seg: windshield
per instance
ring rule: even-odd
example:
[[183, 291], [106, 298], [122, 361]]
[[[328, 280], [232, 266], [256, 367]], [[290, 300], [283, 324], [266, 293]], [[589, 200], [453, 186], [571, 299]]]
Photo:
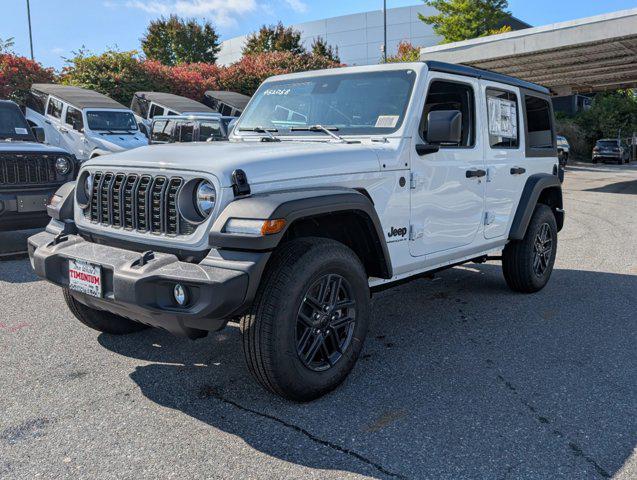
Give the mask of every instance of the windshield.
[[601, 141], [597, 141], [597, 145], [598, 147], [607, 148], [611, 148], [618, 147], [618, 142], [614, 140], [603, 140]]
[[136, 131], [138, 128], [134, 115], [130, 112], [124, 111], [88, 111], [86, 115], [87, 116], [88, 126], [90, 130], [101, 131]]
[[8, 103], [10, 104], [0, 105], [0, 139], [4, 140], [8, 139], [15, 140], [33, 141], [34, 140], [29, 126], [22, 113], [16, 105]]
[[261, 86], [238, 122], [237, 131], [242, 131], [263, 128], [274, 131], [278, 135], [308, 135], [308, 131], [294, 131], [298, 129], [320, 125], [338, 131], [340, 135], [382, 135], [394, 132], [401, 126], [409, 101], [416, 75], [413, 70], [388, 71], [356, 73], [309, 77], [266, 83]]

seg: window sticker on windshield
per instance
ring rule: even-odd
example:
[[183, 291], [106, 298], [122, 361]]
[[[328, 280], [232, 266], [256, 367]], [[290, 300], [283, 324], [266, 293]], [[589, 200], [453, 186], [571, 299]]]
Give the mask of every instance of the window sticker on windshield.
[[380, 115], [377, 119], [375, 126], [375, 128], [394, 128], [397, 124], [399, 120], [399, 115]]
[[15, 133], [21, 135], [26, 135], [28, 134], [28, 130], [26, 128], [22, 128], [16, 127], [15, 129]]
[[282, 89], [268, 89], [264, 91], [264, 95], [266, 96], [271, 95], [287, 95], [291, 92], [291, 88], [284, 88]]
[[516, 102], [496, 97], [488, 96], [489, 128], [490, 135], [504, 138], [517, 139], [518, 135], [517, 120], [517, 107]]

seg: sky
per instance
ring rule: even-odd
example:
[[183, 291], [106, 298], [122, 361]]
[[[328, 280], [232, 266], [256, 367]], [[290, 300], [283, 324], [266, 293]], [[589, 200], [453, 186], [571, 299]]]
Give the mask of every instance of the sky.
[[[222, 40], [252, 32], [263, 24], [271, 24], [281, 21], [288, 25], [382, 8], [382, 0], [30, 0], [35, 58], [43, 64], [60, 70], [65, 64], [65, 59], [83, 46], [95, 53], [100, 53], [109, 48], [124, 50], [140, 50], [140, 40], [149, 21], [160, 16], [175, 13], [181, 16], [209, 19], [217, 28]], [[532, 25], [537, 26], [637, 7], [637, 0], [606, 0], [602, 1], [560, 0], [509, 0], [509, 9], [514, 16]], [[29, 57], [29, 45], [26, 0], [1, 0], [3, 13], [0, 17], [0, 39], [14, 37], [16, 53]], [[418, 0], [387, 0], [388, 8], [421, 4]]]

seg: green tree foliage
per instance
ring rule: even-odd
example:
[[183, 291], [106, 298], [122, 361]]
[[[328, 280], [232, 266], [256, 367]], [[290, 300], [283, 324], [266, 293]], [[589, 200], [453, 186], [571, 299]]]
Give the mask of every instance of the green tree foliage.
[[13, 47], [15, 43], [14, 41], [14, 37], [10, 37], [6, 39], [0, 38], [0, 53], [11, 53]]
[[90, 54], [84, 50], [79, 50], [72, 59], [67, 59], [68, 65], [63, 69], [61, 77], [62, 83], [94, 90], [107, 95], [125, 105], [129, 105], [133, 95], [136, 91], [166, 91], [166, 86], [163, 79], [151, 74], [144, 67], [144, 63], [140, 61], [136, 51], [119, 52], [111, 50], [99, 55]]
[[420, 60], [420, 48], [415, 46], [409, 42], [403, 41], [399, 43], [396, 55], [390, 56], [387, 57], [387, 63], [414, 62]]
[[601, 138], [617, 138], [620, 132], [622, 137], [627, 137], [637, 130], [637, 93], [633, 90], [625, 90], [597, 94], [590, 109], [577, 114], [573, 120], [583, 130], [587, 143], [591, 148], [595, 141]]
[[220, 47], [218, 35], [210, 22], [199, 23], [193, 19], [182, 19], [175, 15], [169, 17], [151, 21], [142, 40], [142, 50], [148, 59], [155, 60], [170, 66], [186, 63], [195, 63], [200, 62], [215, 63]]
[[317, 37], [313, 42], [311, 48], [311, 53], [316, 56], [321, 56], [326, 58], [334, 62], [340, 63], [340, 60], [338, 52], [338, 47], [333, 47], [327, 44], [327, 42], [321, 37]]
[[440, 13], [432, 16], [425, 16], [419, 13], [419, 19], [427, 24], [432, 25], [435, 33], [443, 37], [443, 43], [455, 42], [509, 31], [510, 27], [502, 27], [502, 23], [510, 16], [507, 0], [424, 0], [425, 4], [434, 8]]
[[243, 50], [243, 55], [249, 55], [267, 52], [275, 52], [277, 51], [290, 52], [294, 54], [302, 54], [306, 52], [300, 41], [301, 37], [301, 33], [291, 27], [285, 27], [280, 21], [277, 25], [263, 26], [256, 32], [249, 35]]

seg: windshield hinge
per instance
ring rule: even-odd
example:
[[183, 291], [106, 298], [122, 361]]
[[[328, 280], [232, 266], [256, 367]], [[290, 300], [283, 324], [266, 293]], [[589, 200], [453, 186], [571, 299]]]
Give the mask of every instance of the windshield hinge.
[[422, 175], [416, 174], [418, 173], [411, 172], [410, 177], [410, 188], [412, 189], [416, 189], [420, 188], [423, 184], [424, 182], [424, 178], [423, 180]]

